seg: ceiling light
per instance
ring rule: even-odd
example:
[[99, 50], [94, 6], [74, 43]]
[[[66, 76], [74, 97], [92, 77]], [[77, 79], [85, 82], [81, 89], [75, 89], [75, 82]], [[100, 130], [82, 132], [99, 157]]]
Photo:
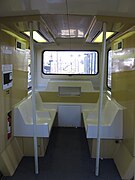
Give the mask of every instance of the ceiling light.
[[[41, 34], [36, 31], [33, 31], [33, 39], [37, 42], [43, 43], [48, 41], [41, 35]], [[28, 36], [30, 36], [30, 32], [28, 31], [24, 32], [22, 32]]]
[[61, 34], [60, 32], [59, 35], [60, 37], [69, 38], [69, 37], [72, 38], [76, 38], [74, 37], [80, 38], [84, 37], [84, 32], [78, 29], [65, 29], [61, 30]]
[[[101, 43], [103, 38], [103, 32], [101, 32], [94, 40], [93, 42], [97, 43]], [[113, 32], [106, 32], [106, 39], [107, 39], [113, 35], [115, 33]]]
[[27, 41], [16, 34], [8, 30], [2, 29], [2, 31], [12, 36], [13, 37], [22, 41]]

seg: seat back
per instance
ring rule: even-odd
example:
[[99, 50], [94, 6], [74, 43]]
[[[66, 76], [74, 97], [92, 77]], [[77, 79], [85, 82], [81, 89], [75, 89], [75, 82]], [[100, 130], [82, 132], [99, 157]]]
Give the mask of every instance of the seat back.
[[[108, 100], [106, 93], [103, 93], [102, 108], [104, 109], [105, 105]], [[99, 106], [99, 98], [96, 104], [97, 109], [98, 111]]]
[[18, 109], [19, 110], [21, 115], [23, 119], [26, 124], [32, 124], [32, 108], [31, 97], [28, 98], [24, 100], [19, 104]]
[[39, 92], [37, 92], [35, 93], [36, 101], [36, 110], [43, 110], [44, 108], [42, 100], [40, 95]]
[[[93, 109], [92, 108], [88, 114], [87, 119], [90, 119], [88, 120], [93, 119], [97, 121], [98, 121], [98, 116], [99, 102], [99, 98], [96, 104]], [[108, 99], [105, 93], [104, 92], [103, 97], [102, 108], [104, 111], [104, 108], [108, 100]]]
[[105, 105], [103, 109], [102, 118], [102, 123], [108, 124], [111, 125], [114, 120], [116, 115], [119, 110], [119, 108], [116, 103], [112, 100], [108, 100]]

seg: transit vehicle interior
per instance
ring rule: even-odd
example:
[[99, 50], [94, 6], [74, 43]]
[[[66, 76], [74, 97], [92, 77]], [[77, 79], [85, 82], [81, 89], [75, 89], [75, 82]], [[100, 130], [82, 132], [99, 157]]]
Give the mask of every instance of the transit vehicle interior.
[[44, 178], [49, 180], [60, 179], [66, 180], [71, 179], [85, 180], [90, 179], [116, 179], [131, 180], [135, 179], [135, 68], [135, 2], [132, 0], [64, 0], [27, 0], [17, 1], [1, 0], [0, 7], [0, 108], [0, 178], [4, 180], [21, 178], [42, 179]]

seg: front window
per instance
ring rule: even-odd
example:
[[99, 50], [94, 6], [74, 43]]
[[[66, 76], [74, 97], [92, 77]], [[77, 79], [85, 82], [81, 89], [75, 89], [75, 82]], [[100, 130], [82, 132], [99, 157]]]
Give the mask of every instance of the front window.
[[73, 74], [77, 75], [78, 74], [89, 74], [94, 75], [98, 73], [98, 55], [97, 51], [44, 51], [43, 53], [42, 70], [44, 74], [66, 74], [68, 75]]

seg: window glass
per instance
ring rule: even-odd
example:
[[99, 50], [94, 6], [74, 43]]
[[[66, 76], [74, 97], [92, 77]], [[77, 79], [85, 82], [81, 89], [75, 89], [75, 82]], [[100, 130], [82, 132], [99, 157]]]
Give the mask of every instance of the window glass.
[[32, 86], [31, 79], [31, 59], [30, 50], [28, 49], [25, 50], [26, 54], [26, 58], [28, 62], [28, 88], [29, 90]]
[[112, 74], [112, 50], [109, 50], [108, 53], [108, 61], [107, 74], [107, 85], [111, 90], [111, 86]]
[[44, 74], [89, 74], [93, 75], [98, 73], [98, 55], [97, 51], [44, 51], [43, 53], [42, 70]]
[[29, 58], [28, 63], [28, 89], [31, 88], [32, 84], [31, 83], [31, 60]]

